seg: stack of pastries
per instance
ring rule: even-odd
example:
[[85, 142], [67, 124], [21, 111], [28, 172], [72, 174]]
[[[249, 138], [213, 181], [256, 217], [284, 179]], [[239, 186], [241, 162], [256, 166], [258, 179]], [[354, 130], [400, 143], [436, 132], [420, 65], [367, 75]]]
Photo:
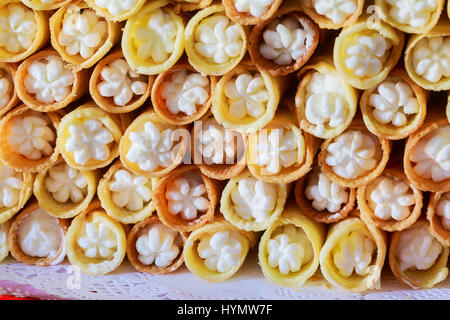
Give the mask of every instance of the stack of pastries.
[[242, 267], [250, 250], [256, 250], [264, 277], [280, 286], [299, 287], [309, 279], [321, 277], [336, 287], [358, 293], [379, 287], [381, 275], [391, 271], [400, 282], [412, 288], [430, 288], [447, 278], [450, 233], [450, 7], [441, 0], [300, 0], [84, 0], [2, 0], [0, 12], [0, 260], [10, 253], [17, 261], [38, 266], [56, 265], [66, 259], [89, 275], [104, 275], [114, 271], [127, 259], [139, 272], [170, 274], [184, 265], [196, 276], [210, 282], [227, 281]]

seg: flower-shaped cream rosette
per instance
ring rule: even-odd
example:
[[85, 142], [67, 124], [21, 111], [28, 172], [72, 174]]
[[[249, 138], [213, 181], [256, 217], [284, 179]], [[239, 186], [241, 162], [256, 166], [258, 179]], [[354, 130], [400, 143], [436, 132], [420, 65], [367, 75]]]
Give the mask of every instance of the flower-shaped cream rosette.
[[73, 2], [75, 1], [73, 0], [21, 0], [21, 2], [30, 8], [35, 10], [46, 11], [55, 10], [68, 5]]
[[1, 262], [8, 257], [10, 251], [8, 238], [11, 221], [6, 221], [8, 222], [1, 223], [0, 226], [0, 262]]
[[211, 108], [213, 94], [217, 81], [216, 76], [203, 75], [195, 70], [188, 62], [183, 60], [179, 62], [169, 70], [162, 73], [156, 78], [152, 91], [152, 103], [157, 114], [167, 122], [174, 125], [182, 125], [189, 124], [201, 118]]
[[241, 230], [252, 231], [263, 231], [270, 227], [279, 217], [284, 209], [285, 204], [288, 196], [290, 187], [288, 184], [274, 183], [270, 183], [259, 180], [252, 176], [247, 169], [236, 177], [229, 180], [222, 193], [220, 201], [220, 211], [229, 222]]
[[450, 246], [450, 192], [439, 192], [431, 194], [427, 209], [427, 218], [430, 224], [430, 228], [433, 233], [441, 242], [447, 246]]
[[313, 135], [320, 138], [327, 139], [334, 138], [348, 128], [352, 121], [356, 113], [358, 101], [358, 93], [340, 74], [335, 67], [330, 56], [314, 58], [307, 66], [303, 67], [298, 76], [300, 80], [296, 93], [295, 100], [295, 108], [300, 128]]
[[374, 87], [385, 79], [397, 63], [401, 56], [404, 42], [404, 34], [384, 22], [364, 17], [358, 23], [345, 27], [336, 39], [333, 52], [333, 57], [336, 68], [347, 81], [351, 85], [356, 88], [364, 90]]
[[118, 159], [108, 170], [101, 179], [98, 186], [98, 196], [104, 209], [111, 217], [120, 222], [126, 224], [137, 223], [152, 215], [155, 210], [155, 206], [152, 199], [152, 195], [154, 188], [157, 183], [157, 179], [135, 174], [124, 167]]
[[127, 237], [127, 255], [128, 259], [135, 269], [141, 272], [153, 274], [168, 274], [174, 272], [182, 266], [184, 262], [183, 254], [183, 250], [188, 234], [173, 230], [161, 223], [157, 215], [146, 219], [134, 225]]
[[301, 209], [293, 205], [289, 205], [283, 212], [281, 216], [264, 233], [259, 243], [258, 257], [261, 268], [266, 278], [275, 284], [285, 287], [298, 287], [302, 285], [315, 274], [319, 267], [319, 255], [326, 238], [326, 230], [325, 226], [303, 215]]
[[48, 15], [43, 11], [39, 11], [31, 9], [26, 6], [18, 0], [5, 0], [0, 6], [0, 62], [18, 62], [26, 58], [46, 45], [49, 41]]
[[78, 71], [92, 67], [109, 52], [112, 47], [120, 40], [121, 34], [121, 25], [107, 20], [100, 16], [83, 1], [76, 1], [66, 6], [62, 7], [51, 16], [50, 23], [51, 43], [53, 47], [69, 65], [71, 69]]
[[409, 75], [417, 84], [425, 89], [435, 91], [450, 90], [450, 21], [441, 20], [431, 31], [411, 36], [408, 42], [404, 56], [405, 68]]
[[247, 51], [248, 31], [245, 27], [233, 22], [225, 13], [225, 8], [220, 4], [216, 4], [205, 8], [197, 13], [190, 19], [185, 31], [185, 40], [186, 52], [190, 64], [198, 71], [203, 74], [212, 75], [223, 75], [235, 68], [244, 57]]
[[103, 109], [111, 113], [127, 113], [136, 110], [144, 104], [150, 96], [154, 80], [154, 76], [143, 75], [133, 70], [125, 59], [121, 50], [117, 50], [108, 55], [98, 62], [90, 78], [89, 85], [90, 94], [94, 101]]
[[237, 23], [241, 25], [255, 25], [263, 22], [268, 20], [276, 13], [278, 9], [282, 4], [284, 0], [223, 0], [223, 5], [225, 8], [226, 15], [232, 20]]
[[393, 274], [401, 283], [414, 289], [422, 289], [431, 288], [440, 282], [446, 279], [448, 274], [448, 269], [447, 265], [449, 253], [449, 247], [443, 244], [439, 239], [434, 236], [429, 224], [427, 220], [418, 220], [415, 224], [403, 231], [397, 231], [392, 234], [390, 242], [389, 255], [389, 265]]
[[158, 0], [147, 4], [135, 15], [127, 20], [122, 38], [122, 49], [128, 63], [133, 69], [142, 74], [155, 75], [168, 70], [179, 60], [184, 51], [184, 34], [185, 28], [184, 17], [176, 13], [172, 5], [169, 5], [169, 0]]
[[244, 231], [237, 228], [219, 216], [211, 222], [192, 232], [187, 239], [183, 252], [185, 264], [190, 271], [197, 277], [206, 281], [215, 283], [222, 282], [232, 277], [242, 266], [250, 249], [257, 244], [257, 237], [256, 233]]
[[30, 265], [43, 266], [57, 265], [63, 261], [66, 255], [65, 237], [70, 223], [68, 220], [60, 219], [52, 216], [46, 211], [39, 207], [38, 203], [34, 200], [26, 206], [14, 220], [11, 225], [8, 238], [11, 254], [16, 260]]
[[193, 11], [203, 9], [209, 6], [210, 6], [213, 1], [214, 0], [173, 0], [171, 1], [175, 6], [176, 8], [180, 8], [181, 11]]
[[17, 90], [16, 90], [14, 82], [14, 78], [17, 68], [16, 64], [12, 64], [4, 63], [0, 62], [0, 117], [1, 117], [18, 104], [20, 100], [17, 94]]
[[95, 10], [98, 15], [103, 17], [111, 21], [123, 21], [128, 19], [132, 17], [140, 11], [146, 2], [146, 0], [130, 0], [126, 1], [120, 0], [85, 0], [88, 5]]
[[385, 261], [387, 250], [387, 238], [385, 232], [376, 228], [371, 225], [366, 225], [361, 219], [357, 217], [358, 212], [354, 211], [351, 216], [331, 226], [328, 230], [326, 241], [320, 253], [320, 268], [325, 279], [334, 286], [340, 289], [353, 292], [363, 292], [372, 289], [374, 289], [380, 279], [381, 272]]
[[49, 167], [58, 160], [59, 151], [56, 145], [56, 133], [60, 116], [54, 112], [44, 113], [32, 110], [25, 105], [21, 105], [13, 109], [3, 116], [0, 122], [0, 134], [2, 138], [0, 145], [0, 159], [9, 167], [17, 171], [26, 172], [38, 172]]
[[88, 102], [69, 113], [63, 117], [58, 127], [57, 146], [66, 162], [70, 167], [81, 170], [93, 170], [108, 166], [113, 160], [119, 156], [119, 147], [120, 141], [129, 121], [128, 115], [119, 114], [112, 114], [107, 112], [100, 108], [92, 102]]
[[364, 0], [302, 0], [301, 5], [302, 10], [309, 16], [323, 29], [338, 29], [352, 25], [356, 23], [363, 12], [364, 6]]

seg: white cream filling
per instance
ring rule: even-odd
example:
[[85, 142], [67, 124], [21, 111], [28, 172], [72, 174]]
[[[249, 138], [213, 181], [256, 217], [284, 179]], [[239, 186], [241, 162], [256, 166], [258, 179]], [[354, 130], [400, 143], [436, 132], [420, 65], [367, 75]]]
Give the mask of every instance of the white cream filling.
[[450, 192], [447, 192], [442, 195], [436, 207], [436, 213], [441, 219], [442, 224], [445, 229], [450, 231]]
[[15, 153], [16, 152], [31, 160], [37, 160], [50, 155], [53, 153], [54, 149], [52, 145], [55, 142], [56, 136], [51, 126], [51, 121], [46, 115], [31, 111], [26, 113], [13, 119], [10, 129], [10, 133], [7, 137], [7, 141]]
[[269, 218], [276, 206], [277, 200], [277, 192], [276, 185], [258, 180], [255, 178], [252, 177], [241, 179], [231, 193], [232, 206], [237, 215], [238, 215], [245, 220], [255, 220], [257, 223], [261, 223], [265, 221]]
[[312, 0], [313, 6], [317, 13], [324, 16], [333, 21], [334, 24], [341, 24], [345, 19], [349, 17], [356, 12], [357, 8], [357, 2], [354, 0]]
[[0, 163], [0, 209], [13, 207], [19, 203], [21, 190], [24, 188], [23, 174], [15, 171], [5, 165]]
[[190, 72], [186, 70], [179, 70], [171, 74], [170, 79], [164, 82], [161, 88], [161, 97], [166, 100], [166, 105], [170, 113], [176, 115], [180, 113], [184, 113], [188, 116], [192, 116], [197, 112], [197, 108], [206, 103], [210, 96], [210, 82], [208, 77], [196, 72]]
[[6, 224], [4, 223], [2, 224], [0, 224], [0, 258], [4, 258], [8, 255], [9, 251], [8, 234], [9, 230], [6, 228]]
[[10, 53], [16, 54], [28, 50], [32, 45], [37, 33], [37, 27], [33, 10], [30, 9], [22, 4], [12, 3], [0, 8], [0, 47]]
[[297, 272], [312, 259], [314, 255], [312, 245], [304, 231], [291, 224], [280, 227], [268, 242], [267, 244], [268, 262], [272, 268], [277, 268], [284, 276], [292, 272]]
[[144, 77], [131, 69], [125, 59], [119, 58], [110, 63], [101, 70], [101, 78], [104, 80], [98, 84], [98, 89], [101, 96], [106, 97], [112, 97], [116, 106], [125, 106], [132, 100], [134, 96], [143, 96], [147, 90], [147, 84], [144, 80]]
[[165, 226], [161, 223], [156, 223], [148, 227], [148, 229], [139, 236], [136, 242], [136, 248], [138, 255], [138, 260], [145, 265], [150, 265], [154, 264], [158, 267], [162, 268], [170, 266], [174, 261], [180, 252], [180, 241], [178, 233]]
[[376, 246], [374, 241], [366, 236], [356, 231], [352, 231], [347, 236], [343, 237], [332, 251], [332, 255], [334, 263], [341, 275], [345, 277], [349, 277], [354, 273], [361, 276], [365, 276], [369, 273], [373, 255], [376, 249]]
[[229, 100], [230, 112], [232, 116], [238, 119], [242, 119], [248, 116], [255, 118], [258, 118], [265, 113], [270, 96], [260, 72], [253, 75], [246, 73], [238, 75], [235, 79], [231, 79], [226, 85], [224, 94]]
[[385, 0], [390, 6], [389, 14], [393, 20], [401, 24], [408, 25], [414, 27], [422, 27], [426, 25], [430, 20], [432, 14], [437, 8], [438, 4], [438, 0]]
[[335, 138], [333, 142], [328, 146], [327, 150], [326, 163], [333, 168], [333, 171], [340, 176], [347, 179], [354, 179], [362, 176], [377, 166], [381, 151], [374, 138], [368, 134], [358, 130], [349, 130]]
[[377, 74], [382, 70], [383, 66], [389, 55], [389, 51], [392, 46], [391, 40], [385, 38], [380, 34], [376, 32], [372, 32], [366, 35], [358, 35], [352, 40], [352, 44], [345, 50], [347, 55], [345, 59], [345, 66], [353, 72], [358, 77], [371, 77]]
[[68, 130], [71, 136], [66, 140], [65, 149], [70, 152], [73, 152], [73, 157], [76, 164], [85, 165], [91, 160], [106, 161], [110, 155], [110, 149], [108, 144], [114, 141], [112, 134], [100, 121], [92, 119], [85, 120], [79, 121], [69, 125]]
[[342, 83], [337, 77], [331, 74], [323, 74], [316, 71], [311, 77], [311, 78], [305, 89], [305, 98], [306, 102], [305, 109], [305, 114], [306, 120], [314, 126], [313, 131], [315, 134], [320, 136], [324, 134], [327, 127], [336, 128], [345, 123], [349, 116], [349, 107], [348, 102], [342, 92]]
[[129, 134], [129, 138], [131, 145], [126, 157], [131, 163], [137, 164], [140, 169], [144, 171], [153, 171], [160, 166], [165, 168], [171, 164], [172, 158], [171, 150], [174, 146], [174, 142], [172, 138], [173, 130], [167, 129], [162, 132], [151, 122], [147, 122], [144, 126], [144, 130], [141, 132], [132, 132]]
[[[66, 53], [73, 56], [79, 54], [84, 59], [88, 59], [93, 56], [96, 52], [103, 44], [107, 36], [108, 30], [107, 23], [104, 18], [97, 16], [94, 10], [90, 9], [80, 9], [75, 5], [70, 5], [67, 9], [69, 13], [66, 14], [62, 22], [62, 29], [57, 38], [60, 45], [65, 47]], [[78, 9], [78, 11], [70, 12], [73, 8]]]
[[345, 206], [349, 198], [349, 188], [341, 186], [326, 177], [327, 176], [318, 170], [314, 172], [308, 180], [308, 183], [305, 190], [305, 194], [308, 200], [312, 201], [311, 205], [315, 210], [320, 211], [326, 210], [331, 213], [335, 213], [341, 210], [343, 206]]
[[23, 252], [29, 256], [45, 258], [51, 258], [56, 256], [63, 241], [63, 233], [58, 221], [58, 219], [51, 216], [45, 211], [41, 209], [36, 209], [25, 217], [20, 223], [18, 230], [18, 242]]
[[83, 236], [79, 238], [77, 242], [79, 246], [82, 250], [86, 257], [96, 259], [104, 259], [108, 260], [112, 259], [117, 248], [117, 242], [116, 237], [112, 231], [108, 227], [105, 223], [101, 222], [90, 222], [85, 225], [84, 232]]
[[8, 105], [10, 102], [13, 96], [14, 92], [14, 85], [13, 80], [9, 73], [8, 74], [5, 70], [3, 73], [3, 69], [0, 69], [0, 109]]
[[399, 261], [400, 269], [401, 271], [405, 271], [409, 269], [414, 270], [426, 270], [432, 267], [443, 250], [443, 247], [440, 242], [436, 239], [423, 227], [419, 227], [403, 231], [400, 236], [397, 248], [396, 256]]
[[49, 104], [62, 101], [71, 93], [74, 82], [74, 74], [69, 70], [65, 68], [64, 63], [60, 57], [56, 56], [49, 56], [47, 57], [33, 61], [29, 67], [24, 83], [25, 89], [29, 94], [34, 94], [38, 102]]
[[69, 200], [74, 203], [79, 203], [87, 196], [87, 188], [88, 186], [86, 177], [78, 170], [72, 168], [65, 163], [61, 163], [52, 167], [48, 170], [48, 174], [45, 179], [45, 186], [55, 200], [60, 203], [67, 203]]
[[414, 148], [409, 160], [416, 163], [413, 169], [418, 175], [426, 179], [431, 179], [436, 182], [440, 182], [450, 178], [450, 125], [448, 125], [434, 130], [421, 139]]
[[240, 241], [241, 237], [237, 232], [231, 231], [224, 231], [203, 237], [200, 241], [197, 248], [198, 253], [201, 258], [204, 259], [204, 263], [207, 268], [212, 271], [216, 271], [223, 273], [228, 271], [240, 264], [243, 249]]
[[106, 10], [111, 14], [115, 16], [120, 15], [124, 13], [129, 10], [136, 4], [137, 0], [94, 0], [94, 3], [99, 7]]
[[152, 192], [148, 185], [150, 179], [146, 177], [137, 175], [125, 169], [120, 169], [114, 173], [113, 177], [109, 183], [108, 187], [112, 194], [112, 199], [115, 205], [121, 208], [126, 208], [127, 210], [134, 211], [141, 210], [151, 199]]
[[216, 14], [203, 20], [195, 31], [195, 48], [198, 54], [217, 64], [224, 64], [237, 57], [241, 54], [244, 45], [239, 25], [235, 24], [224, 14]]
[[222, 164], [229, 163], [229, 160], [234, 160], [237, 153], [237, 143], [235, 138], [239, 133], [226, 129], [221, 125], [212, 117], [202, 122], [201, 145], [201, 150], [204, 161], [208, 164]]
[[252, 16], [256, 17], [260, 17], [265, 14], [272, 4], [274, 0], [234, 0], [234, 5], [236, 9], [238, 12], [250, 14]]
[[428, 81], [435, 84], [443, 78], [450, 77], [450, 37], [435, 36], [433, 37], [426, 37], [422, 39], [417, 43], [412, 51], [412, 59], [414, 71]]

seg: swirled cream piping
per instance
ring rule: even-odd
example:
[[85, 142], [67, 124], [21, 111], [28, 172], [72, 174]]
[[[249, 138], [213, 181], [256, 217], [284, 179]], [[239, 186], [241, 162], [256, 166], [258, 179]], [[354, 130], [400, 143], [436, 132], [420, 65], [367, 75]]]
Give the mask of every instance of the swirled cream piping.
[[318, 14], [322, 15], [333, 21], [333, 23], [337, 24], [341, 24], [345, 19], [354, 14], [357, 9], [357, 4], [355, 0], [312, 0], [314, 8]]
[[436, 182], [440, 182], [450, 178], [450, 126], [449, 125], [436, 129], [429, 133], [416, 144], [410, 157], [410, 161], [415, 163], [413, 170], [420, 176], [427, 179], [431, 179]]
[[230, 80], [226, 85], [225, 90], [225, 95], [229, 100], [230, 112], [236, 119], [242, 119], [248, 116], [255, 118], [258, 118], [264, 114], [266, 110], [267, 104], [270, 98], [269, 94], [261, 74], [257, 73], [253, 75], [246, 73], [238, 75], [235, 79]]
[[94, 0], [95, 4], [101, 8], [106, 10], [113, 15], [117, 16], [122, 14], [129, 10], [136, 4], [136, 0]]
[[20, 173], [15, 171], [4, 165], [0, 163], [0, 209], [5, 208], [9, 208], [13, 207], [19, 203], [21, 190], [24, 188], [23, 175]]
[[138, 238], [136, 242], [136, 249], [138, 253], [138, 260], [145, 265], [150, 265], [154, 264], [158, 267], [162, 268], [170, 266], [174, 261], [180, 252], [180, 238], [178, 233], [165, 226], [161, 223], [156, 223], [148, 227]]
[[105, 161], [109, 158], [110, 152], [109, 143], [114, 141], [112, 134], [100, 121], [92, 119], [85, 120], [81, 120], [69, 125], [68, 130], [71, 136], [66, 140], [65, 149], [70, 152], [73, 152], [73, 157], [75, 162], [80, 165], [86, 165], [91, 160]]
[[202, 122], [202, 126], [201, 143], [202, 156], [206, 164], [223, 164], [231, 162], [230, 160], [234, 161], [237, 153], [237, 143], [234, 139], [239, 133], [226, 129], [221, 125], [212, 117]]
[[355, 272], [357, 275], [364, 276], [368, 274], [370, 270], [370, 266], [373, 258], [372, 257], [376, 249], [376, 246], [373, 240], [362, 234], [356, 231], [353, 231], [341, 239], [339, 243], [333, 248], [332, 253], [333, 260], [340, 274], [345, 277], [350, 277]]
[[341, 210], [342, 207], [348, 202], [349, 196], [349, 188], [343, 187], [327, 178], [320, 170], [313, 172], [309, 180], [305, 192], [306, 198], [312, 201], [311, 205], [315, 210], [320, 211], [326, 210], [331, 213], [335, 213]]
[[414, 70], [419, 76], [421, 76], [429, 82], [436, 83], [444, 77], [450, 77], [450, 37], [436, 36], [432, 37], [426, 37], [420, 40], [415, 46], [412, 52], [412, 59]]
[[9, 73], [8, 73], [2, 69], [0, 69], [0, 109], [4, 107], [9, 104], [12, 98], [14, 91], [14, 87], [13, 80]]
[[399, 262], [401, 272], [409, 269], [411, 270], [426, 270], [431, 268], [441, 253], [443, 248], [439, 241], [432, 236], [424, 227], [419, 227], [403, 231], [400, 236], [396, 252], [396, 256]]
[[275, 234], [273, 234], [267, 245], [268, 260], [269, 264], [272, 268], [277, 268], [284, 275], [299, 271], [303, 265], [307, 264], [313, 257], [313, 248], [304, 231], [291, 224], [289, 225], [285, 225], [277, 229]]
[[200, 239], [197, 249], [199, 255], [204, 261], [205, 266], [212, 271], [217, 271], [222, 273], [226, 272], [239, 265], [241, 260], [242, 252], [241, 236], [237, 232], [231, 231], [223, 231], [210, 235], [206, 236]]
[[49, 56], [39, 60], [33, 61], [29, 67], [24, 83], [27, 92], [35, 95], [37, 101], [48, 104], [64, 100], [71, 93], [74, 82], [74, 74], [69, 70], [64, 68], [64, 63], [60, 57], [56, 56]]
[[104, 97], [112, 97], [114, 102], [118, 106], [125, 106], [132, 100], [134, 96], [141, 96], [145, 94], [148, 86], [143, 76], [131, 69], [126, 60], [121, 58], [110, 63], [101, 70], [101, 76], [103, 81], [98, 84], [99, 93]]
[[370, 77], [376, 75], [382, 70], [383, 66], [389, 55], [389, 51], [392, 46], [391, 41], [385, 38], [380, 34], [376, 32], [368, 32], [367, 34], [355, 36], [351, 45], [347, 47], [346, 52], [347, 56], [345, 59], [345, 66], [353, 72], [358, 77]]
[[10, 133], [7, 137], [7, 141], [13, 150], [17, 153], [31, 160], [37, 160], [52, 154], [54, 150], [53, 146], [56, 137], [51, 125], [50, 119], [46, 115], [31, 111], [30, 111], [12, 120], [12, 124], [10, 129]]
[[87, 194], [87, 179], [79, 170], [71, 168], [65, 163], [61, 163], [50, 168], [45, 180], [45, 186], [55, 200], [60, 203], [65, 203], [70, 200], [74, 203], [78, 203], [82, 201]]
[[109, 183], [108, 187], [112, 194], [112, 199], [115, 205], [121, 208], [126, 208], [127, 210], [134, 211], [141, 210], [151, 199], [152, 192], [148, 186], [149, 182], [149, 178], [137, 175], [124, 169], [122, 169], [115, 172], [113, 178]]
[[441, 217], [441, 221], [444, 228], [450, 231], [450, 192], [447, 192], [442, 195], [436, 207], [436, 214]]
[[232, 22], [228, 17], [223, 14], [216, 14], [203, 20], [202, 22], [195, 31], [195, 49], [200, 55], [217, 64], [224, 64], [239, 56], [244, 45], [241, 33], [238, 25]]
[[328, 146], [327, 151], [326, 162], [329, 166], [333, 167], [333, 171], [340, 176], [347, 179], [359, 178], [377, 166], [378, 160], [381, 155], [381, 150], [372, 136], [361, 131], [357, 130], [350, 130], [340, 135]]
[[[58, 36], [58, 41], [61, 46], [63, 46], [68, 54], [73, 56], [79, 54], [83, 59], [87, 59], [93, 56], [98, 48], [102, 46], [107, 36], [108, 28], [107, 24], [104, 18], [97, 16], [94, 10], [90, 9], [80, 9], [75, 5], [70, 5], [67, 9], [68, 13], [64, 16], [62, 23], [63, 28]], [[77, 11], [71, 12], [74, 9], [78, 9]]]
[[234, 5], [237, 11], [240, 12], [249, 14], [252, 16], [256, 17], [260, 17], [267, 12], [267, 11], [272, 4], [274, 0], [234, 0]]
[[0, 48], [2, 48], [8, 52], [15, 54], [26, 51], [32, 44], [36, 36], [37, 31], [37, 27], [33, 11], [22, 4], [15, 3], [11, 3], [0, 8]]
[[391, 18], [399, 23], [412, 26], [413, 27], [422, 27], [426, 25], [430, 20], [432, 14], [437, 8], [438, 4], [438, 0], [385, 0], [391, 7], [389, 11]]
[[311, 77], [311, 78], [305, 89], [305, 97], [306, 101], [305, 110], [305, 114], [306, 120], [314, 126], [313, 131], [315, 134], [320, 136], [325, 133], [326, 127], [335, 128], [340, 126], [345, 123], [349, 116], [349, 107], [348, 102], [342, 93], [342, 82], [334, 75], [315, 72]]
[[197, 108], [206, 103], [210, 96], [210, 82], [207, 76], [204, 76], [196, 72], [190, 72], [186, 70], [182, 70], [171, 73], [170, 80], [164, 82], [161, 89], [161, 97], [166, 100], [166, 105], [170, 113], [176, 115], [180, 113], [183, 113], [189, 116], [193, 115], [197, 112]]
[[9, 252], [8, 239], [8, 230], [6, 227], [5, 223], [1, 224], [0, 225], [0, 256], [1, 256], [5, 257], [8, 253]]
[[113, 258], [117, 247], [117, 242], [116, 237], [112, 231], [108, 227], [105, 223], [101, 222], [91, 222], [86, 224], [83, 231], [84, 235], [78, 239], [78, 244], [84, 253], [86, 257], [96, 259], [104, 259], [109, 260]]

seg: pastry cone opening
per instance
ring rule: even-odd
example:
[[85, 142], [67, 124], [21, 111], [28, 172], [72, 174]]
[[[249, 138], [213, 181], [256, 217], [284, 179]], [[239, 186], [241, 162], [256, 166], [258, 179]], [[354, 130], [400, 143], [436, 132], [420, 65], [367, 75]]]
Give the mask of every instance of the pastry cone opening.
[[193, 11], [203, 9], [209, 6], [210, 6], [213, 1], [214, 0], [172, 0], [172, 2], [174, 2], [176, 10], [178, 7], [180, 11]]
[[333, 1], [321, 0], [302, 0], [301, 5], [302, 10], [323, 29], [338, 29], [355, 24], [358, 20], [364, 9], [364, 0], [343, 0], [339, 1], [337, 0]]
[[19, 99], [16, 88], [14, 82], [14, 77], [17, 69], [15, 64], [0, 63], [0, 118], [19, 103]]
[[58, 9], [65, 6], [69, 5], [72, 2], [74, 2], [74, 0], [54, 0], [50, 1], [42, 0], [21, 0], [21, 2], [30, 8], [36, 10], [43, 10], [48, 11]]
[[10, 228], [11, 222], [7, 221], [0, 224], [0, 262], [1, 262], [6, 258], [8, 257], [10, 251], [9, 246], [8, 236]]
[[235, 22], [242, 25], [255, 25], [263, 22], [269, 19], [276, 13], [278, 9], [282, 4], [284, 0], [272, 0], [268, 1], [254, 0], [223, 0], [223, 5], [225, 8], [226, 15]]
[[427, 218], [430, 224], [430, 230], [438, 239], [448, 247], [450, 244], [450, 192], [441, 193], [440, 192], [431, 194], [427, 209]]
[[450, 91], [448, 94], [448, 103], [446, 109], [447, 118], [450, 124]]
[[86, 0], [90, 7], [94, 9], [98, 15], [103, 17], [111, 21], [123, 21], [129, 19], [140, 11], [146, 2], [145, 0], [133, 0], [129, 1], [115, 0], [108, 0], [104, 1], [98, 0]]

